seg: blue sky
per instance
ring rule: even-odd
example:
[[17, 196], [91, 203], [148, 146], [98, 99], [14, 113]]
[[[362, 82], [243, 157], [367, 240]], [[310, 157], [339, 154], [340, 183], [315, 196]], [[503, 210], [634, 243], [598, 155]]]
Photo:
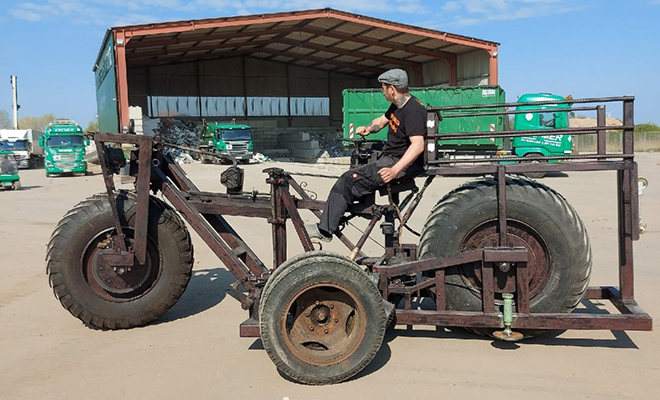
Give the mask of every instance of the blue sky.
[[[311, 0], [133, 0], [122, 2], [103, 0], [50, 0], [4, 1], [0, 21], [0, 83], [0, 108], [11, 114], [11, 94], [10, 75], [18, 76], [20, 117], [37, 116], [49, 113], [77, 120], [84, 127], [95, 117], [96, 107], [93, 65], [106, 30], [112, 26], [310, 9], [327, 7], [393, 21], [499, 42], [499, 80], [510, 102], [526, 92], [547, 92], [579, 98], [608, 96], [635, 95], [635, 123], [652, 122], [660, 124], [660, 28], [660, 0], [461, 0], [451, 1], [405, 0], [358, 1], [350, 0], [319, 1]], [[611, 115], [619, 118], [622, 111], [613, 108]]]

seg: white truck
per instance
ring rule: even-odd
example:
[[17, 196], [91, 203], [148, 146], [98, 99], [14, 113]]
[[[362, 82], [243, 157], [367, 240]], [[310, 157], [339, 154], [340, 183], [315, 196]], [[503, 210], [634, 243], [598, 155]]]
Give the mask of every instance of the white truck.
[[2, 129], [0, 132], [0, 150], [7, 150], [13, 152], [18, 168], [36, 168], [43, 165], [43, 149], [39, 143], [39, 137], [45, 133], [32, 129], [20, 129], [16, 130], [10, 129]]

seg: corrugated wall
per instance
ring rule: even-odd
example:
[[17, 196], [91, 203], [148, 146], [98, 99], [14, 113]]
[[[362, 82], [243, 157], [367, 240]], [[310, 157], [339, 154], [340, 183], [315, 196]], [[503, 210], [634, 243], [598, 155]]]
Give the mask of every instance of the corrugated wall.
[[[457, 56], [457, 86], [473, 86], [488, 85], [489, 69], [489, 56], [487, 52], [480, 50], [475, 51]], [[423, 86], [449, 85], [450, 71], [447, 63], [441, 60], [428, 63], [423, 66]]]
[[[271, 124], [275, 121], [279, 127], [296, 126], [302, 127], [309, 126], [329, 126], [340, 127], [342, 118], [342, 90], [346, 88], [361, 88], [373, 86], [374, 82], [367, 79], [343, 74], [296, 66], [292, 66], [282, 63], [246, 57], [237, 57], [224, 59], [177, 64], [144, 68], [133, 68], [128, 70], [129, 106], [141, 106], [146, 115], [149, 109], [148, 96], [181, 96], [198, 97], [203, 101], [191, 102], [190, 107], [204, 108], [203, 98], [208, 97], [267, 98], [329, 98], [329, 115], [317, 116], [294, 116], [290, 119], [286, 116], [258, 117], [249, 117], [248, 120], [256, 125], [267, 121]], [[239, 98], [240, 108], [253, 106], [253, 104]], [[203, 117], [214, 117], [206, 115], [202, 112]]]

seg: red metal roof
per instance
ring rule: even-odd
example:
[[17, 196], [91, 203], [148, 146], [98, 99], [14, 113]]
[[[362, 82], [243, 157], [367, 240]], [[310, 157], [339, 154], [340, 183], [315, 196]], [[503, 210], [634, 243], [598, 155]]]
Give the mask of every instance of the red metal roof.
[[458, 54], [481, 49], [491, 52], [496, 51], [499, 43], [397, 23], [331, 9], [301, 11], [136, 25], [111, 28], [117, 38], [123, 39], [126, 55], [127, 68], [243, 55], [289, 63], [296, 65], [363, 76], [374, 76], [387, 69], [397, 67], [420, 68], [422, 64], [442, 58], [451, 64]]

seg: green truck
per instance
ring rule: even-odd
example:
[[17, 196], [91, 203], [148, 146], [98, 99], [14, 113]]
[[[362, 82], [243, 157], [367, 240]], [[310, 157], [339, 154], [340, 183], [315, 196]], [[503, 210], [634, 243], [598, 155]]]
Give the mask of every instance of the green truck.
[[85, 152], [85, 148], [89, 143], [89, 139], [84, 137], [82, 128], [74, 121], [61, 119], [53, 121], [49, 124], [40, 140], [40, 144], [44, 150], [44, 165], [47, 176], [66, 174], [72, 174], [78, 176], [84, 176], [87, 172], [87, 163], [84, 159]]
[[250, 126], [232, 123], [216, 122], [205, 123], [202, 129], [198, 146], [200, 150], [210, 153], [214, 153], [217, 157], [207, 154], [201, 154], [202, 163], [211, 163], [223, 161], [233, 161], [233, 159], [247, 163], [253, 157], [253, 144]]
[[[479, 156], [501, 156], [514, 154], [520, 157], [543, 156], [564, 156], [572, 153], [572, 140], [570, 135], [543, 135], [545, 136], [517, 137], [512, 139], [494, 138], [486, 138], [451, 140], [438, 140], [438, 151], [446, 157], [470, 155]], [[418, 98], [423, 104], [434, 107], [488, 105], [505, 103], [505, 92], [498, 86], [480, 86], [478, 87], [451, 87], [411, 88], [411, 94]], [[344, 138], [355, 138], [354, 130], [359, 126], [367, 125], [375, 118], [381, 115], [390, 106], [379, 89], [345, 89], [343, 93], [343, 106]], [[568, 113], [560, 110], [569, 108], [569, 104], [552, 104], [548, 105], [530, 105], [517, 107], [517, 111], [529, 110], [529, 113], [515, 114], [513, 130], [529, 129], [550, 130], [568, 127]], [[509, 130], [509, 121], [501, 115], [481, 115], [441, 119], [438, 126], [438, 134], [450, 134]], [[566, 98], [544, 93], [523, 95], [518, 99], [518, 103], [545, 101], [562, 101]], [[503, 108], [485, 108], [452, 110], [452, 114], [472, 114], [491, 111], [503, 111]], [[370, 135], [369, 139], [386, 140], [387, 130], [383, 129], [378, 133]], [[549, 162], [560, 162], [559, 158]]]

